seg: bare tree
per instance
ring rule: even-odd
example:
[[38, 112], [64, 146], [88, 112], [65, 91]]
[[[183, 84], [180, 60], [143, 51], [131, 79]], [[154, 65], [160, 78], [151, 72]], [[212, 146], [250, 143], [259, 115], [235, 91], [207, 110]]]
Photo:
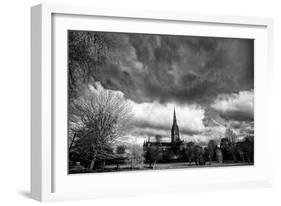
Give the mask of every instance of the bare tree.
[[237, 136], [230, 127], [228, 129], [227, 127], [225, 134], [226, 138], [228, 138], [229, 142], [230, 142], [229, 147], [233, 160], [236, 162], [237, 160], [235, 152], [235, 147], [237, 139]]
[[117, 156], [116, 159], [117, 164], [116, 166], [116, 170], [120, 169], [119, 168], [119, 165], [121, 161], [125, 159], [124, 155], [125, 157], [126, 146], [124, 145], [119, 145], [118, 147], [117, 145], [116, 152]]
[[77, 99], [70, 103], [69, 112], [69, 124], [71, 132], [75, 132], [78, 135], [77, 146], [79, 145], [83, 151], [91, 160], [90, 169], [93, 169], [97, 158], [101, 159], [112, 158], [109, 151], [113, 144], [117, 142], [124, 133], [131, 117], [131, 106], [125, 99], [121, 93], [115, 92], [110, 90], [106, 90], [102, 88], [98, 88], [89, 92], [84, 96]]
[[144, 162], [143, 149], [141, 146], [135, 143], [132, 143], [132, 144], [128, 146], [128, 148], [130, 156], [129, 155], [130, 159], [131, 169], [135, 168], [136, 166], [137, 165], [142, 164]]
[[237, 136], [230, 127], [228, 128], [227, 128], [225, 132], [225, 136], [228, 138], [232, 145], [234, 145], [235, 144], [237, 140]]

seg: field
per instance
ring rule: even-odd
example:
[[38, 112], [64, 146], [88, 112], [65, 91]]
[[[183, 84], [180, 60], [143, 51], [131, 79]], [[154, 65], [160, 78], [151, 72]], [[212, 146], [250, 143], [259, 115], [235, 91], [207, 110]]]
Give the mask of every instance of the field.
[[148, 164], [144, 164], [134, 165], [132, 168], [132, 165], [128, 164], [119, 165], [118, 170], [116, 165], [105, 165], [104, 168], [97, 169], [95, 170], [91, 170], [83, 168], [72, 168], [69, 173], [71, 174], [80, 173], [89, 173], [110, 172], [115, 172], [130, 171], [151, 170], [175, 169], [195, 168], [218, 167], [243, 166], [249, 166], [254, 165], [253, 163], [237, 162], [239, 163], [230, 162], [224, 163], [212, 162], [212, 164], [198, 165], [194, 163], [190, 164], [185, 162], [179, 162], [177, 163], [159, 163], [153, 166], [153, 163], [151, 166]]

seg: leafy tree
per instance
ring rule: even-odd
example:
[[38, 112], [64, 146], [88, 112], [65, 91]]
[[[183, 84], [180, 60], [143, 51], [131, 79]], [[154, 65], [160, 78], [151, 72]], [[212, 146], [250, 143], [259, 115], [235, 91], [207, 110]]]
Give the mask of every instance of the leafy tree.
[[193, 149], [194, 151], [193, 150], [195, 164], [198, 165], [206, 164], [205, 163], [205, 161], [203, 157], [204, 151], [203, 153], [203, 148], [201, 146], [197, 145], [195, 145]]
[[187, 144], [186, 142], [185, 155], [187, 160], [188, 160], [189, 164], [190, 166], [194, 158], [194, 149], [195, 145], [194, 142], [188, 142]]
[[240, 153], [241, 159], [243, 161], [247, 160], [247, 162], [253, 162], [254, 160], [254, 143], [253, 138], [249, 137], [246, 137], [243, 141], [237, 142], [236, 150]]
[[208, 160], [209, 158], [209, 164], [211, 164], [214, 156], [215, 155], [215, 151], [217, 146], [216, 142], [214, 140], [210, 140], [208, 143], [207, 149], [208, 148], [209, 155]]
[[222, 138], [220, 144], [221, 149], [223, 154], [224, 160], [230, 159], [236, 162], [237, 160], [235, 153], [235, 144], [231, 143], [229, 139], [230, 138]]

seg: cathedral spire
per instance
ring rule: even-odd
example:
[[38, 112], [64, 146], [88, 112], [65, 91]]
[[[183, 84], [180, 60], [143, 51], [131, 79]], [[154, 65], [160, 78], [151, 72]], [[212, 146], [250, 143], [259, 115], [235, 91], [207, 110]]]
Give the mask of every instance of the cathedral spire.
[[176, 116], [175, 105], [174, 107], [174, 111], [173, 124], [177, 124]]
[[177, 124], [176, 114], [175, 107], [174, 108], [173, 123], [171, 130], [171, 139], [172, 143], [180, 141], [179, 132], [179, 128]]

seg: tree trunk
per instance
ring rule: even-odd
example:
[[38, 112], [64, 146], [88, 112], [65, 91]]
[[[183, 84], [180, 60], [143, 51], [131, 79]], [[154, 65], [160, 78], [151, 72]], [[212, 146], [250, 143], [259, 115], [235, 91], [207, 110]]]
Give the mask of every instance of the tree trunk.
[[231, 149], [232, 159], [233, 157], [234, 162], [237, 162], [237, 160], [234, 148], [233, 149], [233, 145]]
[[92, 161], [91, 160], [90, 168], [88, 169], [93, 170], [95, 164], [96, 158], [96, 157], [95, 155]]
[[69, 152], [71, 150], [76, 136], [76, 133], [74, 133], [73, 137], [72, 137], [70, 146], [69, 147]]
[[189, 166], [191, 166], [192, 162], [191, 158], [190, 156], [188, 162], [189, 160]]
[[105, 168], [105, 166], [106, 162], [104, 161], [103, 160], [102, 166], [102, 170], [106, 169]]
[[155, 160], [153, 165], [153, 169], [157, 168], [156, 167], [156, 160]]
[[237, 159], [235, 154], [233, 152], [232, 155], [234, 162], [237, 162]]
[[250, 158], [247, 152], [246, 154], [246, 158], [248, 163], [252, 162], [250, 160]]
[[213, 164], [212, 163], [212, 155], [210, 155], [209, 158], [209, 165]]
[[217, 161], [221, 164], [223, 163], [223, 154], [221, 150], [219, 149], [217, 149], [216, 152]]

